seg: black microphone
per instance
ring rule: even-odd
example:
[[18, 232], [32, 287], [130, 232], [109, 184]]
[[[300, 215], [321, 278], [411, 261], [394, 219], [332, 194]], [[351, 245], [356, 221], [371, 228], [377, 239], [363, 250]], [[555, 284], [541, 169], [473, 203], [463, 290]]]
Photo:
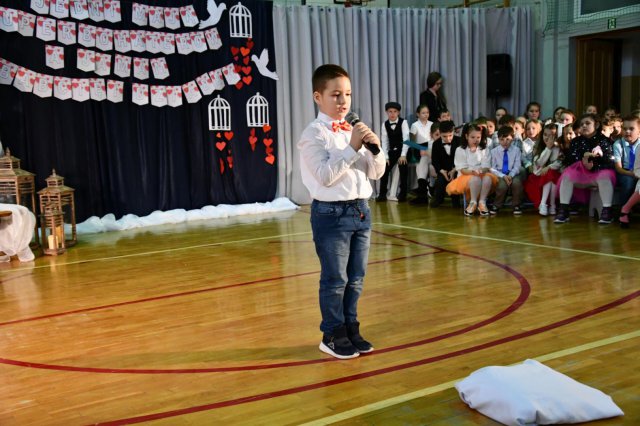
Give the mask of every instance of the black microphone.
[[[359, 117], [355, 112], [351, 111], [346, 115], [345, 120], [352, 126], [354, 126], [361, 121]], [[370, 150], [373, 155], [377, 155], [380, 151], [380, 149], [379, 145], [367, 143], [363, 141], [363, 145], [369, 150]]]

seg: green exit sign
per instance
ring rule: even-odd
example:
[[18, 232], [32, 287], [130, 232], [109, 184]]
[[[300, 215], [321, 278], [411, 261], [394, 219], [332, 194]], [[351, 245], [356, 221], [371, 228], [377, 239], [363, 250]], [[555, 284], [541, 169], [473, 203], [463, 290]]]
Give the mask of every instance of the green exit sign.
[[616, 18], [609, 18], [608, 21], [607, 28], [610, 29], [615, 29], [616, 27]]

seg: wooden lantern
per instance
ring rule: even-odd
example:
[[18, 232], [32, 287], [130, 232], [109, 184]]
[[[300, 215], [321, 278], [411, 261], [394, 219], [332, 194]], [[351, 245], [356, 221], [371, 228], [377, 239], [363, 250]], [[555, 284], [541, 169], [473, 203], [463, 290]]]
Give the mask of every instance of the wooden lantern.
[[52, 255], [56, 256], [65, 253], [66, 249], [65, 242], [63, 212], [58, 209], [56, 205], [46, 205], [42, 208], [44, 213], [40, 216], [41, 227], [40, 228], [41, 232], [42, 248], [45, 255]]
[[71, 238], [65, 241], [65, 247], [71, 247], [77, 243], [76, 222], [74, 193], [74, 189], [64, 185], [64, 178], [56, 174], [55, 168], [51, 175], [45, 180], [47, 185], [43, 190], [38, 191], [41, 215], [45, 215], [45, 208], [50, 205], [52, 209], [60, 211], [63, 216], [63, 222], [71, 225]]
[[[0, 157], [0, 202], [22, 205], [30, 209], [36, 216], [35, 191], [35, 175], [20, 168], [20, 159], [12, 156], [9, 148], [6, 148], [4, 156]], [[35, 234], [35, 242], [38, 243], [38, 231], [36, 224]]]

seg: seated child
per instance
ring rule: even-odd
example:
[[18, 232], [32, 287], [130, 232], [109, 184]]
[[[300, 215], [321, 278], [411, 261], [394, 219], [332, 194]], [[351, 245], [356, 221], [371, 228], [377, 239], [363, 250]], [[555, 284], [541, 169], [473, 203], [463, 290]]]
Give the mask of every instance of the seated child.
[[538, 141], [534, 149], [533, 168], [533, 173], [529, 175], [524, 184], [525, 193], [539, 211], [539, 215], [546, 216], [549, 214], [553, 215], [557, 214], [555, 201], [557, 188], [556, 183], [560, 175], [559, 171], [562, 165], [562, 152], [556, 137], [557, 131], [557, 127], [555, 123], [545, 125], [542, 136]]
[[503, 206], [509, 188], [511, 188], [512, 196], [512, 211], [514, 215], [520, 215], [522, 212], [520, 207], [523, 191], [523, 184], [520, 177], [521, 159], [521, 153], [520, 149], [512, 145], [514, 135], [514, 131], [511, 127], [503, 126], [498, 132], [500, 146], [491, 150], [491, 172], [498, 177], [495, 199], [493, 204], [490, 210], [490, 214], [496, 215]]
[[[445, 121], [440, 123], [440, 130], [439, 128], [440, 137], [433, 142], [432, 153], [432, 164], [437, 174], [431, 206], [435, 208], [441, 205], [444, 200], [447, 185], [455, 178], [456, 172], [454, 161], [457, 148], [460, 146], [460, 137], [454, 135], [454, 125], [453, 121]], [[452, 203], [453, 207], [460, 207], [459, 195], [451, 195]]]

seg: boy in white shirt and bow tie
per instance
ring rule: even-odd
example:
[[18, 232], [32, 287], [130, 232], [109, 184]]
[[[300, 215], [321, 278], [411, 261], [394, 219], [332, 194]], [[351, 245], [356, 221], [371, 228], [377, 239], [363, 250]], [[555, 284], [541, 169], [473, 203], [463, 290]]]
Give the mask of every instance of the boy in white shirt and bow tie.
[[[407, 121], [400, 116], [401, 106], [398, 102], [388, 102], [385, 106], [385, 110], [389, 119], [383, 123], [381, 130], [381, 135], [382, 151], [386, 157], [387, 165], [385, 172], [380, 182], [380, 190], [376, 201], [386, 201], [387, 197], [387, 187], [390, 174], [397, 163], [400, 175], [399, 192], [397, 199], [398, 202], [405, 202], [407, 197], [408, 173], [407, 155], [409, 146], [402, 142], [410, 139], [410, 129]], [[395, 194], [390, 194], [390, 198], [395, 199]]]

